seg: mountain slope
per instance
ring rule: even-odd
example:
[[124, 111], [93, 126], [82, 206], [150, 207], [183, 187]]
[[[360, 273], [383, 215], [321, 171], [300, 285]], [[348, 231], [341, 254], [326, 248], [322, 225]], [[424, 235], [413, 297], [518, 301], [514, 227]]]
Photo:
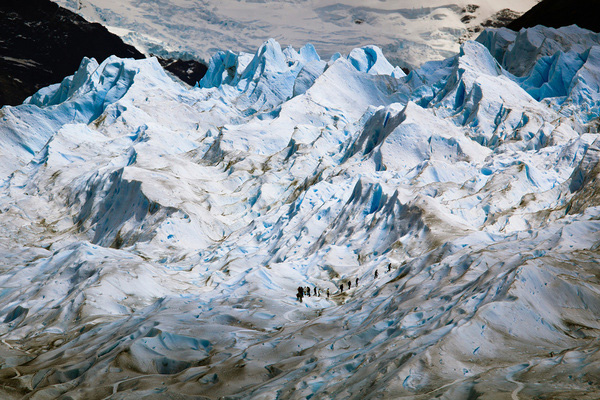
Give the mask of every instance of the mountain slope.
[[64, 77], [72, 73], [80, 63], [83, 56], [94, 57], [102, 61], [110, 55], [125, 57], [141, 58], [144, 56], [131, 46], [125, 44], [117, 37], [98, 24], [90, 24], [78, 15], [60, 7], [48, 0], [34, 0], [28, 1], [6, 0], [0, 6], [0, 15], [2, 26], [0, 69], [1, 76], [0, 105], [10, 104], [17, 105], [41, 88], [59, 81]]
[[[20, 107], [3, 107], [0, 126], [2, 161], [0, 196], [0, 336], [2, 395], [7, 398], [273, 398], [543, 398], [597, 398], [598, 298], [598, 127], [600, 86], [600, 41], [596, 35], [574, 27], [555, 29], [538, 27], [517, 33], [504, 29], [486, 31], [477, 42], [464, 42], [458, 56], [428, 63], [407, 75], [387, 61], [379, 48], [370, 45], [324, 61], [310, 44], [297, 51], [269, 39], [253, 54], [224, 51], [212, 56], [207, 74], [195, 89], [171, 80], [155, 59], [134, 60], [111, 57], [100, 64], [86, 58], [75, 75], [38, 92]], [[312, 296], [296, 301], [297, 286], [310, 287]], [[511, 57], [520, 57], [526, 67], [514, 75]], [[538, 53], [529, 51], [539, 37], [550, 38]]]
[[[121, 57], [144, 58], [143, 54], [131, 46], [123, 43], [119, 37], [109, 32], [100, 24], [88, 22], [78, 15], [57, 5], [49, 0], [35, 0], [25, 1], [7, 0], [0, 3], [0, 21], [3, 28], [0, 34], [0, 49], [2, 53], [0, 57], [0, 105], [18, 105], [43, 87], [60, 81], [78, 67], [83, 57], [95, 58], [102, 61], [113, 54]], [[194, 85], [200, 80], [206, 71], [205, 65], [193, 60], [158, 59], [164, 67], [188, 84]]]
[[442, 59], [455, 54], [459, 50], [458, 39], [471, 38], [479, 31], [481, 24], [491, 26], [504, 19], [505, 23], [530, 9], [539, 0], [503, 0], [499, 1], [469, 0], [444, 1], [440, 0], [397, 0], [390, 2], [376, 0], [362, 1], [351, 0], [335, 1], [254, 1], [250, 0], [200, 1], [167, 0], [144, 2], [129, 0], [121, 2], [106, 0], [56, 0], [58, 4], [80, 14], [90, 21], [102, 23], [128, 43], [147, 53], [169, 58], [189, 58], [207, 61], [216, 51], [230, 49], [252, 53], [266, 38], [273, 37], [286, 46], [300, 47], [307, 43], [313, 43], [320, 54], [328, 58], [336, 52], [349, 53], [353, 48], [374, 44], [380, 46], [392, 64], [413, 69], [427, 61]]

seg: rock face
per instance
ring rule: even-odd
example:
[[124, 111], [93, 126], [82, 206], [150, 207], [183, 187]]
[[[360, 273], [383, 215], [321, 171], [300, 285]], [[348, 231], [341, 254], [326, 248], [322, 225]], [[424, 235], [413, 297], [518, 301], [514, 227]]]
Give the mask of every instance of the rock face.
[[[90, 23], [78, 15], [48, 0], [3, 0], [0, 4], [0, 78], [0, 105], [17, 105], [43, 87], [59, 82], [66, 76], [72, 74], [79, 66], [83, 57], [95, 58], [100, 62], [113, 54], [123, 58], [145, 58], [143, 54], [131, 46], [123, 43], [121, 39], [97, 23]], [[194, 85], [203, 75], [207, 67], [196, 61], [161, 60], [167, 70], [172, 72], [185, 82]]]
[[543, 0], [519, 18], [510, 23], [507, 27], [517, 31], [521, 29], [541, 25], [557, 28], [574, 24], [586, 29], [596, 32], [600, 32], [600, 20], [598, 16], [600, 13], [600, 2], [596, 0], [580, 0], [576, 1], [568, 0]]

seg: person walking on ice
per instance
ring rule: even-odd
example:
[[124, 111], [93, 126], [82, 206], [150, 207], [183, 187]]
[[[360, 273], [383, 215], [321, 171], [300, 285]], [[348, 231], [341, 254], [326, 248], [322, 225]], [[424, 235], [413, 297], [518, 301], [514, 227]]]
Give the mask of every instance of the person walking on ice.
[[301, 303], [302, 303], [304, 292], [304, 291], [303, 287], [299, 286], [297, 290], [297, 300]]

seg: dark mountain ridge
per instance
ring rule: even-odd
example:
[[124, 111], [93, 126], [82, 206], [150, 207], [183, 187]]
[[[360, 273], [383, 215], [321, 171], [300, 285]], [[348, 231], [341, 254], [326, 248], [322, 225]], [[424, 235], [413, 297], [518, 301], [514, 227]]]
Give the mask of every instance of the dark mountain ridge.
[[517, 31], [521, 29], [541, 25], [556, 28], [575, 24], [582, 28], [588, 29], [595, 32], [600, 32], [600, 1], [596, 0], [543, 0], [519, 18], [511, 22], [507, 27], [513, 30]]

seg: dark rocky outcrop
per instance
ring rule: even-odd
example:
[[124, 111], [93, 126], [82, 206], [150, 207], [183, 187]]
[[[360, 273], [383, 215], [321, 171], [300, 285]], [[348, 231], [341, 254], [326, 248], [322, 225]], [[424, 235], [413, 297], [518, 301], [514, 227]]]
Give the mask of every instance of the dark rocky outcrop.
[[508, 28], [517, 31], [521, 29], [541, 25], [556, 28], [575, 24], [582, 28], [588, 29], [596, 32], [600, 32], [600, 1], [596, 0], [543, 0], [519, 18], [507, 25]]
[[195, 60], [168, 59], [157, 57], [158, 60], [163, 68], [176, 76], [184, 82], [190, 85], [195, 85], [204, 76], [207, 71], [207, 67], [206, 65]]

